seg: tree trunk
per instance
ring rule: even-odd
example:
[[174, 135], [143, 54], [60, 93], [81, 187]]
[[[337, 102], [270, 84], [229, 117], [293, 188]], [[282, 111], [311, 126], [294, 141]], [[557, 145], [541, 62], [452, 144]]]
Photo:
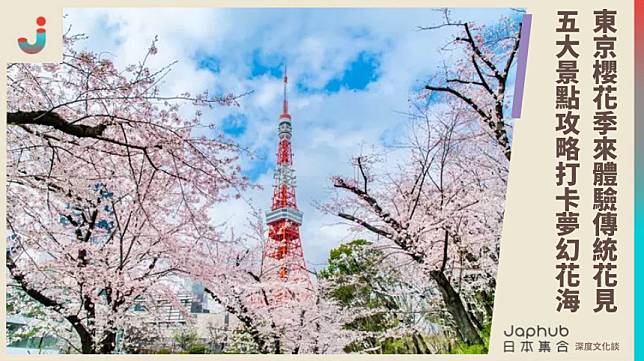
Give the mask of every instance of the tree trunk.
[[457, 332], [462, 340], [469, 345], [476, 344], [484, 344], [476, 328], [470, 319], [461, 299], [459, 295], [454, 289], [449, 281], [443, 272], [435, 270], [430, 272], [430, 276], [436, 281], [447, 309], [455, 321]]
[[482, 322], [484, 321], [479, 321], [475, 312], [473, 305], [470, 303], [468, 303], [467, 306], [468, 313], [470, 317], [470, 319], [473, 323], [479, 332], [483, 329], [483, 325]]
[[85, 332], [79, 332], [79, 330], [75, 328], [80, 339], [81, 345], [81, 352], [84, 354], [95, 354], [96, 352], [95, 346], [93, 340], [93, 339], [89, 333]]
[[421, 348], [419, 344], [418, 340], [416, 336], [416, 333], [413, 333], [411, 336], [412, 341], [415, 351], [416, 354], [420, 354], [424, 353]]
[[[484, 290], [480, 291], [482, 302], [485, 312], [486, 319], [492, 319], [493, 309], [494, 294], [489, 294]], [[493, 290], [495, 286], [492, 286]]]
[[85, 328], [81, 321], [78, 317], [74, 315], [70, 315], [65, 317], [72, 326], [75, 331], [78, 335], [81, 343], [81, 352], [84, 354], [95, 354], [96, 352], [94, 341], [92, 334]]
[[94, 347], [93, 340], [89, 339], [81, 338], [81, 352], [84, 354], [96, 354], [96, 351]]
[[280, 338], [275, 335], [274, 336], [274, 353], [276, 354], [280, 354], [282, 353], [281, 348], [281, 343]]
[[422, 334], [418, 333], [419, 332], [414, 332], [412, 335], [414, 343], [415, 343], [416, 347], [420, 350], [419, 353], [427, 354], [431, 354], [432, 352], [431, 351], [424, 340]]
[[101, 354], [110, 354], [114, 351], [116, 344], [116, 333], [112, 331], [104, 331], [103, 336], [103, 338], [100, 345], [100, 350], [99, 350]]

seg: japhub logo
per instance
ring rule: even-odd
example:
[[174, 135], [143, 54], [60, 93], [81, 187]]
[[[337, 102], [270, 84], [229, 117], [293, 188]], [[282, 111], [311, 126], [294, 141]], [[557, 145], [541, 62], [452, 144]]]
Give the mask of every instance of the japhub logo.
[[28, 42], [27, 38], [23, 37], [18, 38], [18, 44], [21, 50], [29, 54], [35, 54], [39, 52], [44, 48], [46, 41], [46, 31], [43, 27], [46, 22], [46, 18], [41, 16], [36, 19], [36, 22], [39, 27], [36, 31], [36, 40], [33, 44]]

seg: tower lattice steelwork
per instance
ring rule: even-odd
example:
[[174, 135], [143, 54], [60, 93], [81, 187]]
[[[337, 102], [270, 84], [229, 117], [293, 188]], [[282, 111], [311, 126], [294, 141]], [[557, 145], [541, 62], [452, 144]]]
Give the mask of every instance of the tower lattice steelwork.
[[310, 280], [304, 259], [300, 236], [300, 227], [304, 214], [298, 209], [296, 199], [296, 179], [293, 164], [293, 156], [291, 147], [292, 129], [292, 120], [288, 110], [287, 89], [288, 80], [285, 66], [283, 81], [284, 85], [283, 108], [279, 118], [278, 130], [279, 138], [277, 156], [277, 164], [274, 174], [274, 186], [271, 210], [266, 213], [266, 221], [269, 230], [268, 239], [264, 247], [262, 267], [262, 275], [267, 280], [281, 280], [292, 284], [303, 282], [310, 285]]

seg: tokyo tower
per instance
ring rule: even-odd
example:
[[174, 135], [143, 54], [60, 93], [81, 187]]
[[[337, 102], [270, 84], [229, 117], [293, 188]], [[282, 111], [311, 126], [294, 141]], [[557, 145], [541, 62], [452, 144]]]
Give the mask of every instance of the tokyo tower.
[[291, 147], [292, 129], [292, 118], [288, 111], [287, 88], [288, 79], [285, 66], [283, 81], [284, 88], [282, 112], [279, 117], [278, 126], [278, 136], [279, 136], [276, 167], [274, 173], [274, 184], [271, 210], [266, 213], [266, 221], [268, 228], [268, 239], [264, 246], [262, 265], [262, 275], [265, 280], [274, 281], [283, 281], [291, 285], [298, 283], [311, 284], [304, 258], [300, 237], [300, 228], [303, 218], [303, 213], [298, 209], [296, 201], [296, 179], [293, 164], [293, 156]]

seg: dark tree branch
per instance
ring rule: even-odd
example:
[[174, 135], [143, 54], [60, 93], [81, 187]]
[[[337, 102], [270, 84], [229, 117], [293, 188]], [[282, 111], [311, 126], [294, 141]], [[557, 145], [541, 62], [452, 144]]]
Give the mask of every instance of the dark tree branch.
[[485, 78], [474, 56], [471, 56], [471, 61], [481, 81], [481, 84], [486, 90], [490, 94], [496, 99], [497, 99], [497, 95], [496, 94], [491, 88], [485, 79]]
[[394, 235], [388, 232], [376, 227], [361, 219], [349, 214], [343, 213], [338, 213], [338, 216], [344, 219], [348, 220], [357, 224], [364, 227], [370, 231], [377, 234], [389, 239], [394, 239]]
[[476, 43], [472, 34], [468, 22], [463, 24], [467, 37], [468, 38], [457, 38], [457, 40], [462, 40], [469, 44], [472, 50], [476, 55], [476, 56], [482, 60], [489, 69], [493, 72], [494, 76], [499, 82], [499, 83], [503, 82], [503, 77], [494, 63], [483, 54], [480, 48]]
[[9, 125], [17, 125], [22, 126], [31, 124], [36, 125], [50, 126], [64, 133], [82, 138], [87, 137], [95, 138], [102, 135], [107, 127], [105, 124], [100, 124], [95, 126], [91, 126], [79, 124], [74, 124], [69, 122], [56, 113], [47, 111], [40, 111], [26, 112], [19, 111], [15, 112], [7, 112], [7, 121]]
[[367, 193], [368, 191], [368, 187], [367, 189], [368, 183], [368, 178], [365, 173], [362, 163], [362, 157], [358, 157], [357, 160], [359, 168], [360, 171], [363, 178], [364, 184], [364, 192]]
[[346, 183], [343, 179], [339, 178], [334, 181], [334, 187], [339, 188], [345, 189], [349, 191], [357, 196], [368, 204], [373, 210], [378, 217], [390, 226], [397, 232], [402, 232], [404, 228], [401, 223], [396, 220], [392, 218], [390, 214], [384, 211], [378, 203], [376, 199], [371, 196], [366, 192], [354, 186]]
[[487, 89], [486, 84], [485, 84], [482, 82], [466, 80], [458, 79], [447, 79], [446, 81], [447, 83], [451, 83], [468, 84], [483, 86]]
[[443, 257], [440, 270], [442, 272], [446, 271], [445, 270], [448, 259], [448, 246], [449, 234], [447, 230], [444, 230], [444, 234], [443, 253]]
[[508, 73], [514, 59], [518, 51], [519, 46], [521, 37], [522, 23], [520, 23], [519, 26], [518, 32], [515, 43], [507, 61], [505, 65], [503, 73], [507, 81], [507, 79]]
[[76, 315], [63, 314], [63, 305], [39, 291], [29, 285], [23, 273], [18, 268], [15, 262], [11, 256], [7, 253], [6, 258], [6, 266], [11, 276], [19, 285], [22, 290], [33, 299], [44, 306], [53, 310], [58, 313], [62, 314], [65, 318], [72, 326], [78, 334], [81, 340], [82, 350], [83, 353], [96, 353], [93, 343], [93, 339], [90, 333], [82, 323], [80, 318]]
[[450, 87], [442, 87], [429, 85], [425, 85], [425, 89], [429, 90], [449, 93], [457, 97], [462, 100], [467, 104], [482, 117], [486, 120], [490, 121], [491, 116], [486, 113], [479, 105], [470, 98], [464, 95], [458, 91]]
[[247, 307], [240, 302], [238, 309], [224, 302], [216, 293], [209, 289], [205, 287], [204, 291], [210, 295], [216, 302], [225, 307], [228, 312], [236, 316], [240, 320], [255, 342], [258, 346], [262, 353], [267, 353], [267, 345], [259, 330], [255, 325], [253, 317], [251, 316]]

